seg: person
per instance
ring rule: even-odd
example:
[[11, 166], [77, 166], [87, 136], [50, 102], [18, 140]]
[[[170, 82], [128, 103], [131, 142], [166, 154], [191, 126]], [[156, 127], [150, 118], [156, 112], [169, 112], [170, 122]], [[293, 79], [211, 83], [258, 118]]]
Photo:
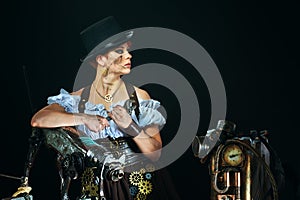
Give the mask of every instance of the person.
[[132, 56], [129, 52], [134, 31], [123, 31], [113, 16], [109, 16], [89, 26], [80, 33], [84, 46], [89, 54], [82, 59], [82, 63], [87, 63], [95, 68], [96, 74], [91, 84], [80, 89], [69, 93], [63, 87], [58, 95], [49, 96], [47, 105], [35, 113], [31, 120], [31, 126], [41, 128], [53, 128], [62, 127], [76, 135], [83, 146], [102, 164], [96, 165], [87, 164], [82, 174], [82, 188], [80, 199], [96, 199], [103, 198], [112, 200], [145, 199], [165, 200], [170, 199], [175, 200], [179, 199], [170, 175], [165, 167], [157, 169], [155, 163], [159, 160], [163, 144], [160, 132], [162, 126], [166, 123], [166, 119], [158, 110], [160, 102], [151, 98], [147, 91], [123, 80], [122, 76], [129, 74], [132, 68], [131, 63]]

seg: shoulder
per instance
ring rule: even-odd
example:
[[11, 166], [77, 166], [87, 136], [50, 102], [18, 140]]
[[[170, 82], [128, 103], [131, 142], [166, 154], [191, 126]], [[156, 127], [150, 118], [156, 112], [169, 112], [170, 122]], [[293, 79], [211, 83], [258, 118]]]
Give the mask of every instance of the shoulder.
[[79, 96], [81, 96], [82, 92], [83, 92], [84, 88], [82, 88], [76, 91], [71, 92], [70, 95]]
[[141, 99], [146, 100], [151, 99], [151, 98], [147, 91], [142, 89], [135, 86], [134, 87], [138, 97]]

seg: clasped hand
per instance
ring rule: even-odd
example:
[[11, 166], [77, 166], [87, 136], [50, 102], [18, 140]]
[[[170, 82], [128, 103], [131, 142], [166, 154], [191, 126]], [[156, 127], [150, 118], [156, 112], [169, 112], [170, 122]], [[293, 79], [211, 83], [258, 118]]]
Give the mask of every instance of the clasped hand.
[[[119, 105], [118, 105], [114, 107], [113, 107], [112, 111], [108, 113], [110, 118], [116, 123], [118, 127], [122, 129], [128, 127], [132, 121], [132, 119], [125, 108]], [[86, 119], [84, 124], [88, 127], [91, 131], [96, 132], [102, 131], [103, 129], [109, 126], [109, 122], [105, 117], [99, 116], [90, 115], [86, 115]]]
[[130, 116], [125, 108], [119, 105], [118, 105], [114, 107], [113, 108], [109, 115], [114, 121], [118, 126], [119, 128], [123, 129], [128, 127], [132, 121], [132, 120], [131, 116]]

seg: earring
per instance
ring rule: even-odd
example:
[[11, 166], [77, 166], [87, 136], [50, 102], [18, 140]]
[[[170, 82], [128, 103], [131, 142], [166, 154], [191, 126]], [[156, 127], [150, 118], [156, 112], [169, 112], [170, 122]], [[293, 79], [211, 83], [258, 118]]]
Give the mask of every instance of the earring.
[[105, 68], [105, 69], [102, 74], [105, 78], [108, 74], [108, 68]]

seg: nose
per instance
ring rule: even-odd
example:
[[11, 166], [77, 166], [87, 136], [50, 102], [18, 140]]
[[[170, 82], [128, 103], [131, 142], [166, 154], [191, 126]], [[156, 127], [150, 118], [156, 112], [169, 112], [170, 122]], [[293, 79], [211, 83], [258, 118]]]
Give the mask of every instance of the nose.
[[132, 58], [132, 56], [127, 49], [126, 51], [125, 49], [123, 56], [125, 57], [123, 58], [130, 59]]

